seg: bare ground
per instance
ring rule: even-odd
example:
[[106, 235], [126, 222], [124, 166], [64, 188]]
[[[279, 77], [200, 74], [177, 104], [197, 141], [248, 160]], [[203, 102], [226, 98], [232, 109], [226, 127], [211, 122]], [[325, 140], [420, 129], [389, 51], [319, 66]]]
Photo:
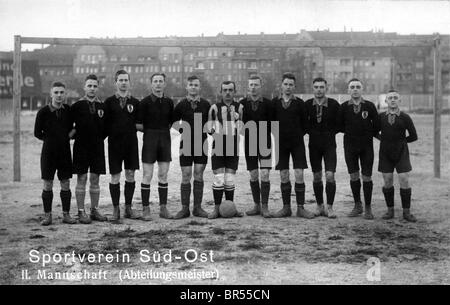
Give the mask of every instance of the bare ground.
[[[374, 165], [374, 184], [373, 207], [376, 219], [372, 221], [344, 216], [352, 209], [352, 199], [342, 149], [342, 135], [338, 136], [338, 149], [337, 190], [335, 208], [339, 217], [333, 221], [324, 217], [308, 220], [292, 217], [284, 219], [266, 219], [255, 217], [210, 220], [193, 217], [181, 220], [163, 220], [158, 217], [156, 179], [152, 184], [152, 222], [125, 219], [122, 224], [100, 223], [89, 225], [63, 225], [61, 221], [59, 186], [55, 182], [54, 225], [45, 228], [38, 224], [43, 212], [40, 198], [41, 186], [39, 165], [40, 143], [32, 134], [35, 113], [24, 113], [22, 117], [22, 138], [21, 142], [22, 182], [12, 182], [12, 126], [10, 117], [0, 117], [0, 193], [1, 197], [0, 222], [0, 284], [55, 284], [80, 283], [80, 281], [56, 280], [39, 280], [34, 276], [38, 270], [59, 271], [90, 271], [107, 270], [108, 280], [83, 279], [82, 283], [119, 284], [119, 270], [188, 271], [217, 271], [219, 275], [211, 279], [196, 280], [176, 279], [169, 281], [161, 279], [125, 280], [128, 284], [157, 284], [162, 283], [185, 284], [420, 284], [450, 284], [450, 265], [449, 176], [450, 146], [449, 133], [450, 121], [448, 116], [442, 117], [442, 179], [433, 178], [433, 124], [431, 115], [412, 115], [420, 140], [410, 146], [413, 168], [411, 183], [413, 190], [412, 210], [419, 220], [415, 225], [402, 220], [397, 180], [396, 185], [396, 218], [390, 222], [380, 219], [386, 208], [381, 191], [382, 183], [381, 175], [376, 172], [378, 157]], [[34, 249], [47, 254], [59, 253], [128, 253], [132, 259], [126, 263], [82, 263], [50, 264], [44, 268], [29, 261], [29, 252]], [[139, 260], [141, 249], [157, 250], [164, 254], [171, 250], [174, 256], [181, 256], [190, 248], [200, 252], [213, 250], [213, 261], [188, 263], [182, 260], [169, 263], [144, 263]], [[236, 183], [235, 201], [241, 211], [248, 209], [252, 201], [244, 159], [242, 157]], [[179, 208], [179, 185], [181, 178], [176, 149], [169, 175], [169, 209], [174, 214]], [[278, 172], [272, 172], [271, 177], [272, 185], [269, 204], [272, 211], [281, 207]], [[109, 177], [101, 177], [101, 192], [100, 207], [109, 217], [112, 213], [108, 187]], [[380, 281], [369, 282], [365, 276], [370, 267], [367, 262], [372, 256], [380, 259]], [[211, 187], [212, 173], [208, 165], [205, 175], [204, 205], [209, 212], [213, 208]], [[307, 209], [315, 209], [311, 172], [307, 170], [305, 176], [307, 192]], [[134, 199], [136, 209], [140, 209], [140, 190], [137, 186]], [[28, 281], [21, 280], [21, 272], [26, 268], [33, 277]], [[138, 171], [136, 185], [140, 185], [142, 173]], [[76, 202], [72, 199], [72, 214], [76, 209]], [[173, 136], [174, 148], [179, 137]], [[72, 191], [76, 182], [72, 181]]]

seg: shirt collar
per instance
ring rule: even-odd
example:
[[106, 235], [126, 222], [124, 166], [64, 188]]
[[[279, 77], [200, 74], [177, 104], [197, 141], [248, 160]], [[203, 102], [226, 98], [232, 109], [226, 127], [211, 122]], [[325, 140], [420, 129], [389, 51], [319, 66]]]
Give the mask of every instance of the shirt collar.
[[[352, 98], [351, 100], [350, 98], [349, 105], [355, 105], [355, 104]], [[361, 98], [361, 102], [359, 103], [364, 104], [365, 103], [364, 99]]]
[[62, 109], [63, 105], [62, 104], [60, 108], [58, 108], [54, 107], [50, 101], [49, 108], [51, 112], [53, 112], [57, 110], [58, 110]]
[[163, 99], [165, 97], [163, 94], [161, 98], [157, 96], [152, 93], [151, 94], [150, 96], [153, 102], [157, 101], [159, 99]]
[[313, 105], [321, 105], [327, 107], [328, 107], [328, 98], [326, 97], [325, 96], [324, 101], [322, 104], [319, 104], [318, 99], [314, 98], [313, 101]]
[[127, 91], [126, 95], [122, 97], [121, 95], [117, 92], [116, 91], [115, 96], [117, 99], [122, 98], [120, 97], [124, 98], [129, 99], [131, 96], [130, 92]]
[[101, 103], [100, 99], [97, 97], [97, 96], [92, 99], [93, 100], [89, 99], [86, 95], [84, 97], [79, 100], [85, 100], [89, 102], [96, 102]]
[[255, 100], [250, 96], [252, 95], [248, 95], [247, 98], [249, 101], [254, 102], [258, 102], [256, 101], [262, 102], [263, 100], [262, 96], [257, 96], [259, 97]]
[[187, 101], [192, 102], [200, 102], [200, 95], [197, 95], [194, 99], [189, 95], [186, 96]]
[[387, 113], [389, 114], [393, 114], [399, 116], [400, 116], [400, 109], [398, 108], [395, 109], [397, 110], [392, 110], [388, 108]]
[[[292, 94], [291, 96], [290, 94], [289, 100], [285, 102], [290, 102], [291, 101], [296, 99], [294, 98], [296, 98], [294, 94]], [[281, 101], [284, 101], [283, 95], [279, 95], [281, 96], [279, 97]]]

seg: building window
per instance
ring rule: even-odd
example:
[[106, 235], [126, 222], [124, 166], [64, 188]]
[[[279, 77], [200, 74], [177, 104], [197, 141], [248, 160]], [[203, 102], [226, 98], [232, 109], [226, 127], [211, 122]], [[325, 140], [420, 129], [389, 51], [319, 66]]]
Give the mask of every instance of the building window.
[[416, 75], [416, 79], [419, 80], [423, 80], [423, 74], [417, 73]]
[[424, 63], [422, 62], [416, 62], [416, 68], [420, 69], [424, 67]]
[[210, 64], [210, 68], [211, 70], [214, 69], [214, 62], [211, 62]]
[[166, 67], [164, 66], [162, 66], [161, 69], [162, 72], [166, 72]]

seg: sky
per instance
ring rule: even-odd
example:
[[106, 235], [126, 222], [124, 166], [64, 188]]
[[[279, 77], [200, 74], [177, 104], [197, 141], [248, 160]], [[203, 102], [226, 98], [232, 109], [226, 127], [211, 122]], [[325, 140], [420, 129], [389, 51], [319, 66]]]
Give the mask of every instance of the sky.
[[[18, 35], [30, 37], [65, 37], [69, 38], [110, 37], [126, 38], [133, 37], [197, 36], [201, 35], [214, 36], [221, 32], [225, 34], [298, 33], [302, 29], [306, 30], [357, 31], [373, 31], [395, 32], [402, 34], [432, 34], [436, 32], [443, 34], [450, 34], [450, 0], [425, 1], [377, 0], [348, 0], [344, 1], [332, 0], [33, 0], [0, 0], [0, 51], [13, 51], [13, 36]], [[39, 46], [33, 45], [24, 45], [22, 50], [30, 50]]]

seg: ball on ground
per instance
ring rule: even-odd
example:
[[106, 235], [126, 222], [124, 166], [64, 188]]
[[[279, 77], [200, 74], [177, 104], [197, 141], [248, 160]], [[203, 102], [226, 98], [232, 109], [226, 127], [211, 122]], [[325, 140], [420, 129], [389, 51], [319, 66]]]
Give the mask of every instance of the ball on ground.
[[232, 201], [228, 200], [224, 200], [220, 205], [219, 210], [220, 215], [225, 218], [230, 218], [235, 216], [237, 212], [236, 206], [235, 205]]

